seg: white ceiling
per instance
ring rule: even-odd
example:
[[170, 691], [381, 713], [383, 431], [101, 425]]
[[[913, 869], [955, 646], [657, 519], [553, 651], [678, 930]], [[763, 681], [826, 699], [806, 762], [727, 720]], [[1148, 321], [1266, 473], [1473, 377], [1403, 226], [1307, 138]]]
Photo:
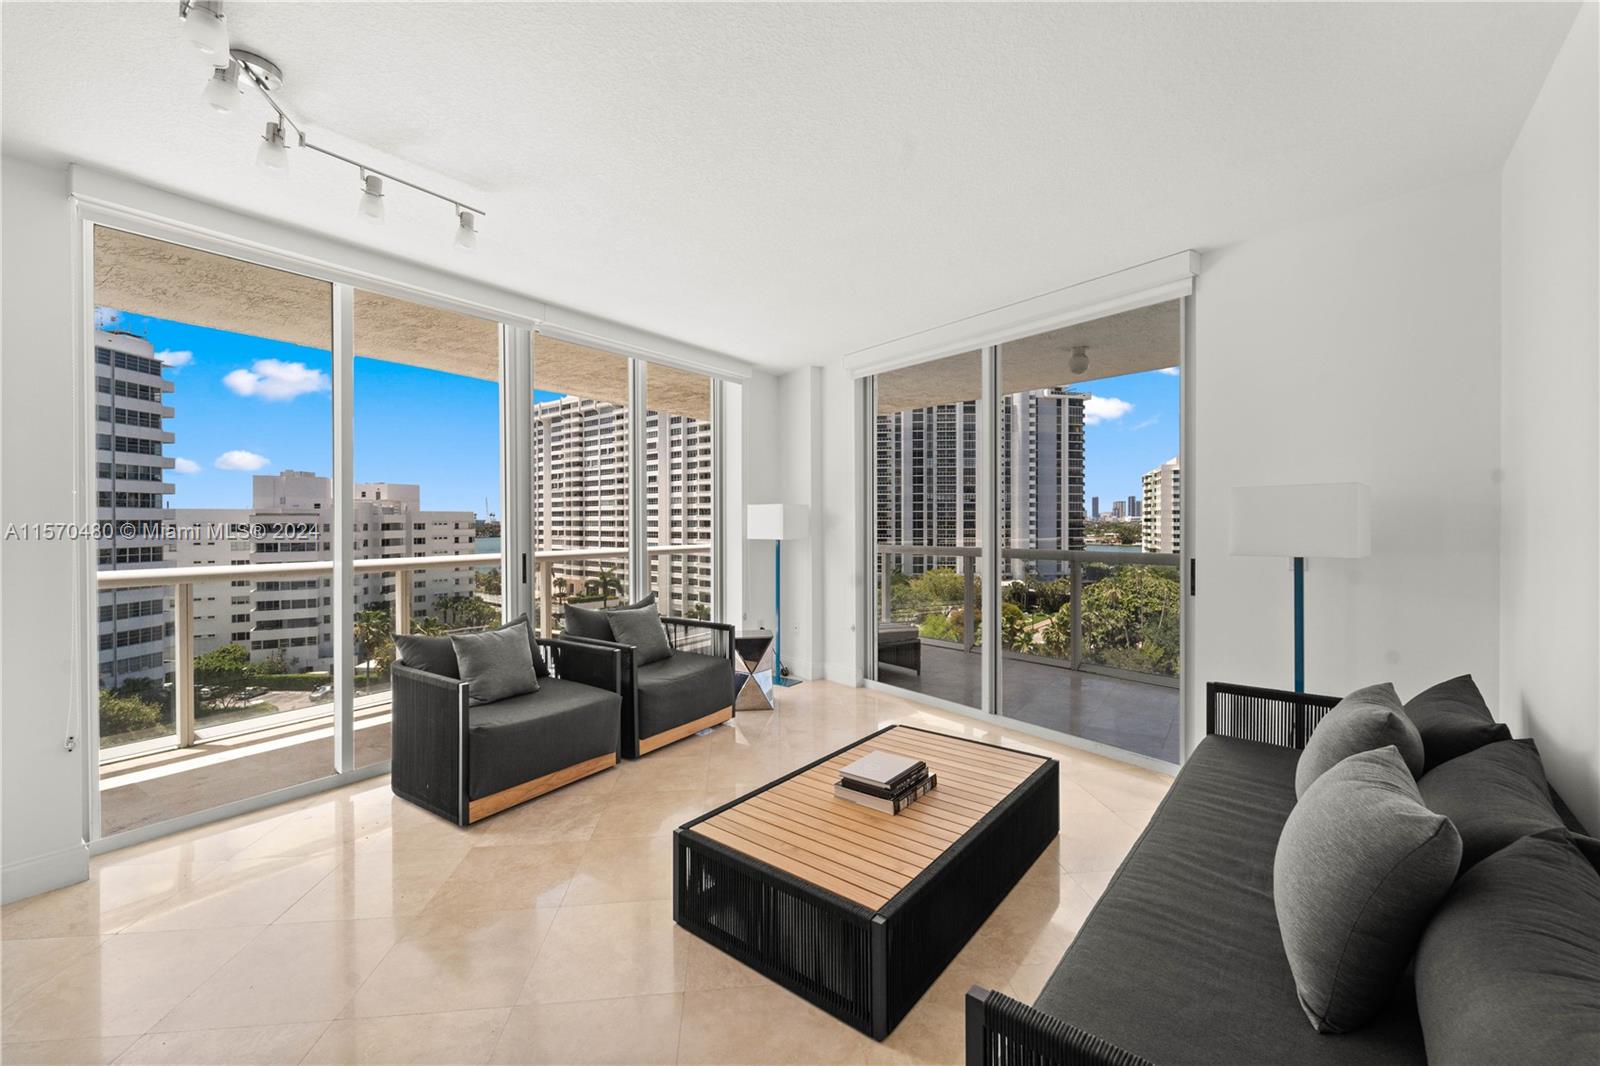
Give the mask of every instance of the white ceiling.
[[234, 42], [267, 54], [285, 68], [290, 109], [331, 143], [376, 156], [489, 209], [477, 255], [453, 253], [449, 209], [399, 188], [390, 191], [388, 225], [374, 229], [353, 216], [358, 181], [347, 168], [298, 152], [281, 180], [252, 164], [264, 106], [235, 121], [215, 118], [198, 100], [208, 66], [181, 38], [175, 3], [4, 4], [0, 91], [5, 151], [59, 162], [78, 161], [418, 260], [772, 367], [812, 363], [1190, 247], [1204, 251], [1309, 216], [1500, 164], [1576, 11], [1575, 4], [983, 5], [572, 5], [249, 3], [226, 4]]

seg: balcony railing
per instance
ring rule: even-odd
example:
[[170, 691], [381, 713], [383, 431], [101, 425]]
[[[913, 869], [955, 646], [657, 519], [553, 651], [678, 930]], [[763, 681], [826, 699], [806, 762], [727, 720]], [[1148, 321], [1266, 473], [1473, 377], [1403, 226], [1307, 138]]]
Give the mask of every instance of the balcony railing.
[[[323, 560], [181, 567], [157, 566], [98, 571], [96, 579], [100, 591], [161, 588], [171, 589], [173, 620], [172, 685], [161, 706], [162, 714], [170, 713], [174, 729], [146, 743], [119, 744], [108, 754], [102, 741], [102, 757], [129, 757], [168, 747], [192, 747], [198, 739], [210, 740], [325, 715], [332, 703], [319, 688], [310, 689], [304, 706], [264, 715], [221, 714], [202, 737], [198, 737], [194, 606], [196, 587], [246, 581], [317, 579], [333, 576], [334, 562]], [[499, 566], [503, 560], [500, 552], [416, 557], [384, 557], [353, 560], [354, 574], [394, 574], [393, 588], [382, 596], [390, 603], [393, 632], [411, 633], [414, 607], [413, 577], [432, 571]], [[627, 560], [627, 548], [574, 548], [539, 551], [536, 555], [537, 611], [541, 633], [552, 633], [556, 623], [555, 570], [558, 565]], [[381, 704], [387, 697], [386, 670], [381, 678], [357, 676], [356, 710]], [[711, 543], [655, 544], [647, 548], [648, 557], [711, 555]], [[321, 598], [326, 590], [285, 590], [276, 599]], [[231, 610], [235, 596], [228, 595], [216, 605], [221, 612]], [[681, 605], [664, 596], [663, 614]], [[264, 631], [299, 636], [298, 630]], [[321, 606], [306, 609], [320, 614], [329, 609]]]
[[[1007, 637], [1004, 657], [1167, 684], [1176, 684], [1177, 572], [1180, 560], [1178, 554], [1097, 550], [1002, 548], [1002, 608], [1014, 603], [1021, 618], [1003, 617], [1001, 632]], [[977, 571], [981, 547], [878, 543], [878, 622], [916, 625], [923, 642], [973, 652], [979, 644], [981, 607]], [[1107, 640], [1105, 619], [1093, 618], [1094, 639], [1085, 640], [1085, 592], [1097, 582], [1129, 568], [1157, 568], [1172, 587], [1155, 585], [1153, 599], [1171, 598], [1171, 609], [1151, 616], [1139, 613], [1144, 605], [1117, 605], [1124, 631]], [[894, 562], [912, 558], [940, 563], [927, 570], [951, 571], [960, 578], [961, 595], [907, 604], [896, 602], [895, 575], [911, 576]], [[1022, 583], [1021, 599], [1047, 591], [1063, 601], [1046, 621], [1011, 595], [1019, 580], [1006, 573], [1014, 562], [1059, 564], [1066, 573], [1041, 585]], [[1155, 644], [1171, 638], [1172, 654], [1156, 654]]]

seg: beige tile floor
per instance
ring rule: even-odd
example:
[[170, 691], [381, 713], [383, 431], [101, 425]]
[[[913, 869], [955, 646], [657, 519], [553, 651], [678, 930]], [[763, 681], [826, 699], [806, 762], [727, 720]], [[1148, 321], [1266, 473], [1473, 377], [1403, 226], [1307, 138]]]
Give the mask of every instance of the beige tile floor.
[[[97, 858], [89, 882], [15, 904], [0, 911], [0, 1059], [7, 1063], [807, 1063], [960, 1062], [965, 989], [976, 982], [1031, 1000], [1170, 783], [1168, 778], [875, 692], [810, 682], [781, 692], [780, 711], [742, 712], [736, 721], [463, 830], [395, 798], [383, 778]], [[1062, 834], [889, 1038], [875, 1043], [675, 927], [670, 916], [670, 830], [688, 818], [885, 724], [898, 720], [1054, 754], [1062, 760]]]

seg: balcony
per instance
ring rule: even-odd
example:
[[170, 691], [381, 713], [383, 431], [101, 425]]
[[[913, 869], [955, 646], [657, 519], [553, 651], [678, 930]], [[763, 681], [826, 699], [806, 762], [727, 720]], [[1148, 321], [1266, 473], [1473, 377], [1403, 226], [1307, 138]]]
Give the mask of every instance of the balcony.
[[[999, 702], [1002, 715], [1167, 762], [1178, 762], [1180, 701], [1177, 671], [1178, 555], [1108, 550], [1004, 549], [1001, 635], [1003, 643]], [[882, 544], [878, 545], [877, 669], [879, 682], [974, 708], [982, 703], [981, 602], [977, 547]]]
[[[207, 660], [194, 654], [196, 591], [237, 581], [276, 582], [333, 577], [333, 564], [326, 560], [259, 563], [235, 567], [152, 567], [103, 571], [96, 576], [100, 590], [160, 590], [170, 606], [175, 634], [151, 648], [161, 653], [170, 682], [147, 681], [141, 702], [120, 698], [100, 706], [100, 835], [133, 830], [316, 781], [334, 774], [336, 733], [333, 675], [325, 669], [217, 680], [206, 672]], [[500, 565], [499, 553], [354, 560], [355, 577], [393, 578], [393, 592], [382, 596], [383, 619], [357, 611], [352, 678], [353, 726], [349, 768], [381, 772], [390, 757], [389, 650], [363, 647], [362, 640], [385, 640], [389, 631], [411, 632], [416, 593], [427, 587], [429, 575]], [[596, 596], [615, 605], [625, 593], [626, 549], [575, 549], [538, 553], [535, 615], [543, 632], [555, 632], [565, 600]], [[696, 605], [668, 567], [653, 566], [664, 613], [687, 613]], [[710, 543], [652, 545], [646, 552], [652, 560], [711, 555]], [[429, 615], [424, 624], [430, 633], [479, 628], [485, 619], [456, 619]], [[325, 663], [333, 650], [323, 644], [296, 650]], [[316, 632], [284, 629], [252, 634], [283, 639]], [[558, 570], [594, 575], [589, 585], [576, 578], [559, 585]], [[498, 592], [466, 597], [482, 600], [498, 618]]]

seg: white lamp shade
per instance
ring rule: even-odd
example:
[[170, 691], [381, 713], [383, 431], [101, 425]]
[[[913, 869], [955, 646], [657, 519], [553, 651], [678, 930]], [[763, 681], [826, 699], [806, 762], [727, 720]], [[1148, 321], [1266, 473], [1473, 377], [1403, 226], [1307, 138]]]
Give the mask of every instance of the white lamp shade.
[[753, 540], [790, 540], [805, 536], [808, 511], [804, 505], [788, 504], [752, 504], [747, 507], [747, 538]]
[[1371, 525], [1370, 486], [1358, 483], [1331, 483], [1269, 486], [1235, 487], [1232, 493], [1230, 544], [1231, 555], [1316, 558], [1355, 558], [1370, 555]]

